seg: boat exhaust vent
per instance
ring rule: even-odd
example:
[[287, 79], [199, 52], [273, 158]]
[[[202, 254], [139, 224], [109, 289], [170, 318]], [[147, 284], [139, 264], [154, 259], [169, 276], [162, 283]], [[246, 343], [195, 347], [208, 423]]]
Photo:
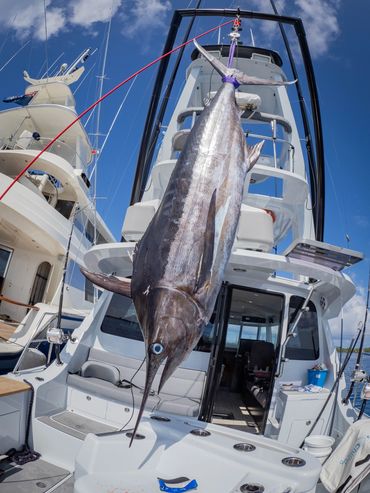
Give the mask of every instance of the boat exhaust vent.
[[191, 430], [190, 433], [196, 436], [204, 437], [212, 434], [208, 431], [200, 428], [198, 428]]
[[[141, 440], [145, 439], [145, 436], [141, 434], [137, 433], [136, 433], [134, 437], [135, 440]], [[133, 436], [133, 432], [128, 432], [127, 431], [126, 436], [131, 439]]]
[[246, 452], [250, 452], [255, 450], [256, 448], [255, 446], [249, 443], [245, 442], [243, 443], [238, 443], [233, 446], [234, 449], [239, 451]]
[[306, 465], [306, 461], [298, 457], [287, 457], [283, 459], [282, 458], [282, 463], [287, 466], [290, 467], [302, 467]]
[[251, 483], [249, 484], [244, 484], [240, 487], [240, 491], [243, 493], [263, 493], [265, 489], [261, 484], [256, 484]]
[[149, 417], [153, 420], [154, 420], [162, 422], [170, 422], [171, 420], [172, 419], [162, 416], [158, 415], [154, 415]]

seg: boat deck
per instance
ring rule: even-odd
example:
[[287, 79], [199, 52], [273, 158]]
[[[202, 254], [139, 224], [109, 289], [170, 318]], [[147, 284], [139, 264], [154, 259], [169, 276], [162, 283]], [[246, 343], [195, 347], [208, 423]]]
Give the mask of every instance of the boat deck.
[[73, 478], [70, 472], [47, 462], [41, 459], [21, 465], [18, 465], [7, 459], [0, 462], [0, 489], [1, 493], [27, 493], [34, 492], [45, 493], [51, 490], [60, 493], [73, 493]]
[[14, 325], [8, 324], [2, 321], [0, 321], [0, 340], [7, 340], [12, 336], [15, 331], [17, 327], [17, 325]]
[[259, 419], [258, 419], [263, 411], [253, 403], [245, 402], [243, 401], [239, 392], [232, 392], [220, 389], [217, 394], [212, 421], [212, 423], [225, 426], [242, 431], [258, 434], [259, 432]]

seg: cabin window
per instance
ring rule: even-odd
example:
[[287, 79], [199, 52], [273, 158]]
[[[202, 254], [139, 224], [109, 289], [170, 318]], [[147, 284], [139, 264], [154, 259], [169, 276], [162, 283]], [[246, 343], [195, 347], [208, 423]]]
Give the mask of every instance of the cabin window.
[[86, 278], [85, 279], [85, 300], [92, 303], [94, 302], [94, 286], [92, 282]]
[[29, 301], [29, 304], [32, 305], [43, 301], [43, 299], [45, 292], [50, 272], [51, 268], [51, 264], [48, 262], [42, 262], [38, 267], [35, 277]]
[[[295, 337], [291, 337], [287, 345], [285, 355], [288, 359], [295, 360], [317, 360], [319, 357], [319, 345], [318, 322], [316, 309], [314, 303], [310, 301], [308, 304], [308, 310], [303, 313], [299, 321], [295, 331], [296, 335]], [[293, 296], [290, 298], [289, 311], [289, 326], [293, 323], [297, 313], [298, 313], [304, 302], [304, 298], [297, 296]]]
[[0, 247], [0, 276], [1, 278], [5, 278], [6, 276], [10, 261], [12, 253], [12, 250], [4, 247]]
[[111, 301], [101, 326], [101, 332], [112, 335], [140, 341], [144, 341], [139, 324], [137, 320], [135, 308], [132, 300], [123, 296], [116, 294], [114, 294]]
[[13, 251], [10, 249], [1, 246], [0, 249], [0, 293], [1, 293], [4, 281], [5, 278], [7, 273], [10, 261]]
[[59, 199], [56, 204], [55, 209], [62, 215], [66, 218], [69, 219], [71, 215], [73, 209], [74, 203], [73, 201]]

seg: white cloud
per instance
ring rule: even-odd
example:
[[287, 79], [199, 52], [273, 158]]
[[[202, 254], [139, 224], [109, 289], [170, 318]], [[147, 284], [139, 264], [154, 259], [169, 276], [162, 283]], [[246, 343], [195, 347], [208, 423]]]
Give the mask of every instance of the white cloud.
[[[0, 26], [12, 29], [16, 32], [17, 37], [23, 39], [32, 36], [40, 40], [45, 40], [44, 11], [44, 4], [39, 0], [2, 0], [0, 12]], [[63, 9], [51, 6], [52, 0], [46, 0], [47, 14], [47, 24], [48, 36], [56, 35], [64, 26], [66, 22], [65, 14]]]
[[134, 0], [130, 4], [131, 8], [129, 13], [124, 13], [125, 22], [125, 26], [122, 32], [124, 35], [131, 38], [137, 35], [143, 36], [144, 35], [148, 36], [148, 29], [157, 29], [165, 26], [165, 21], [167, 14], [172, 8], [171, 2], [167, 0]]
[[[69, 27], [80, 26], [94, 34], [94, 28], [97, 22], [106, 22], [116, 14], [120, 14], [120, 20], [124, 27], [123, 34], [129, 37], [133, 37], [138, 34], [147, 39], [152, 30], [164, 27], [167, 13], [173, 8], [170, 0], [67, 0], [62, 4], [61, 0], [45, 0], [47, 19], [47, 29], [49, 38], [58, 34]], [[0, 19], [0, 28], [11, 29], [15, 31], [17, 37], [22, 40], [31, 37], [41, 40], [45, 40], [44, 9], [44, 2], [40, 0], [1, 0]]]
[[[294, 17], [302, 18], [310, 50], [313, 57], [318, 57], [327, 53], [331, 44], [340, 34], [340, 29], [338, 20], [340, 4], [341, 0], [279, 0], [275, 2], [279, 13]], [[279, 35], [277, 23], [267, 22], [260, 23], [259, 31], [263, 37], [269, 40]], [[271, 5], [269, 0], [249, 0], [248, 4], [260, 11], [271, 12]]]
[[92, 23], [101, 22], [105, 22], [115, 15], [122, 4], [122, 0], [74, 0], [70, 4], [70, 10], [71, 14], [68, 20], [73, 24], [77, 24], [86, 27], [90, 27]]

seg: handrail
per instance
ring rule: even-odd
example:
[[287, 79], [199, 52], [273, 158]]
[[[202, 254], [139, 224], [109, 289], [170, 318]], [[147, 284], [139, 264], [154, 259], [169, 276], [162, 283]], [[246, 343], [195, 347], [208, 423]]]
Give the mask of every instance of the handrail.
[[2, 295], [0, 295], [0, 301], [3, 301], [8, 303], [13, 304], [24, 307], [28, 308], [33, 309], [36, 311], [40, 310], [39, 309], [39, 307], [34, 306], [36, 305], [31, 305], [20, 302], [17, 301]]
[[[46, 338], [40, 339], [34, 339], [34, 336], [38, 333], [42, 333], [57, 317], [56, 313], [45, 312], [44, 316], [50, 315], [54, 315], [42, 325], [43, 318], [40, 322], [36, 327], [32, 335], [28, 341], [25, 345], [19, 358], [13, 370], [13, 373], [17, 373], [20, 366], [31, 344], [37, 342], [41, 343], [47, 340]], [[51, 356], [51, 352], [49, 351], [49, 352]]]
[[[77, 157], [80, 161], [81, 165], [84, 170], [88, 165], [88, 156], [84, 157], [79, 153], [72, 146], [57, 138], [49, 148], [48, 151], [49, 152], [63, 158], [75, 168], [77, 164]], [[30, 140], [27, 145], [23, 147], [19, 143], [19, 135], [16, 141], [15, 139], [10, 137], [5, 137], [0, 140], [0, 150], [42, 150], [45, 146], [45, 144], [50, 142], [54, 139], [47, 137], [40, 136], [39, 140], [34, 139]], [[64, 148], [61, 150], [65, 150], [68, 152], [58, 152], [58, 146]]]

